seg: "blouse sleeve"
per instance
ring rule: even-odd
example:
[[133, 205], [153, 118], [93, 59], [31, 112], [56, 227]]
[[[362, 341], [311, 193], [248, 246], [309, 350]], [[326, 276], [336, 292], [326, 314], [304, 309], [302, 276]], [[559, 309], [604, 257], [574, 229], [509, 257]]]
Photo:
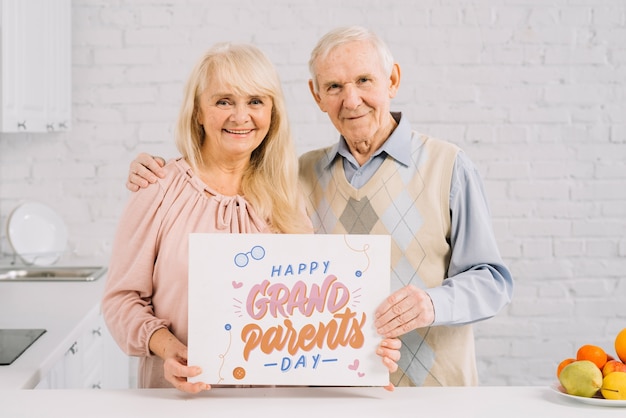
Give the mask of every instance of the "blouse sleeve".
[[169, 327], [169, 321], [155, 317], [152, 304], [154, 267], [158, 248], [158, 234], [162, 219], [160, 209], [164, 193], [161, 185], [157, 183], [132, 194], [119, 220], [111, 256], [102, 303], [102, 309], [105, 322], [111, 334], [125, 354], [136, 356], [150, 356], [149, 341], [152, 335], [157, 329]]

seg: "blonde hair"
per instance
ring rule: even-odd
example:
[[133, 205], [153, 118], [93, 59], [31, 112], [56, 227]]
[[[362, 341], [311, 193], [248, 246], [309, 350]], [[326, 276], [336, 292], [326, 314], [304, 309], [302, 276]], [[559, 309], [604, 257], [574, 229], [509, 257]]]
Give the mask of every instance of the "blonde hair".
[[306, 225], [304, 211], [297, 206], [302, 202], [298, 187], [297, 159], [289, 125], [284, 97], [278, 75], [273, 65], [264, 53], [254, 46], [246, 44], [218, 43], [209, 49], [194, 67], [186, 84], [176, 129], [176, 146], [195, 171], [203, 164], [201, 149], [205, 138], [204, 130], [198, 121], [199, 97], [207, 87], [209, 78], [217, 79], [221, 83], [234, 89], [236, 94], [266, 96], [272, 99], [271, 123], [268, 133], [259, 147], [252, 152], [250, 163], [242, 179], [242, 193], [258, 215], [265, 219], [275, 232], [293, 233], [310, 232], [310, 226]]
[[374, 46], [379, 58], [384, 73], [390, 75], [393, 68], [394, 60], [392, 53], [386, 44], [375, 32], [360, 26], [347, 26], [334, 29], [324, 35], [318, 42], [311, 54], [309, 62], [309, 69], [312, 79], [315, 91], [319, 93], [319, 86], [317, 80], [316, 67], [317, 61], [325, 59], [334, 48], [347, 43], [357, 41], [364, 41], [369, 42]]

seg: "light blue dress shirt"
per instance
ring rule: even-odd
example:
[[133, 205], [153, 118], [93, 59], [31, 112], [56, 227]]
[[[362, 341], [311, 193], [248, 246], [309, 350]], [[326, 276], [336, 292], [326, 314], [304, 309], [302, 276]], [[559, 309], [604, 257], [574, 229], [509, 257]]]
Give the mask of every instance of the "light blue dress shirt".
[[[492, 226], [490, 212], [479, 172], [466, 154], [461, 151], [457, 156], [453, 170], [450, 194], [451, 228], [451, 246], [452, 250], [448, 273], [441, 286], [425, 289], [432, 301], [435, 312], [435, 320], [433, 325], [458, 325], [471, 323], [492, 317], [511, 301], [513, 288], [513, 277], [500, 256]], [[354, 188], [361, 188], [380, 167], [388, 155], [402, 165], [410, 164], [410, 149], [411, 128], [409, 122], [402, 118], [400, 113], [391, 113], [399, 124], [387, 141], [372, 156], [366, 163], [360, 166], [352, 155], [343, 136], [335, 147], [335, 155], [341, 156], [347, 179]]]

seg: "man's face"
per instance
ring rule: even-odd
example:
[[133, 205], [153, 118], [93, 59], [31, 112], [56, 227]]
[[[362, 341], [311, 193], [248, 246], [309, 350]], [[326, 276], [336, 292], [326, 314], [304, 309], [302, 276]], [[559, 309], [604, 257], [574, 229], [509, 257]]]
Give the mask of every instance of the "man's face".
[[311, 80], [309, 84], [313, 95], [321, 110], [327, 113], [335, 127], [346, 139], [353, 154], [357, 153], [368, 158], [388, 138], [395, 126], [390, 113], [390, 101], [395, 96], [399, 83], [399, 67], [395, 64], [391, 75], [385, 74], [374, 46], [365, 41], [355, 41], [335, 47], [326, 58], [318, 60], [315, 67], [319, 91], [315, 92]]

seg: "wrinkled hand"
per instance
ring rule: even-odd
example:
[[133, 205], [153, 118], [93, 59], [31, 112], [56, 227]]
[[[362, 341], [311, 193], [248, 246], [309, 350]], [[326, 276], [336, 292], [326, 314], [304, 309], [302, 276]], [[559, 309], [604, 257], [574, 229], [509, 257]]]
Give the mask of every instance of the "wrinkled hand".
[[186, 358], [174, 357], [169, 357], [164, 362], [164, 378], [176, 388], [184, 392], [193, 393], [198, 393], [204, 390], [210, 390], [210, 385], [202, 382], [188, 382], [188, 378], [197, 376], [203, 372], [199, 367], [195, 366], [190, 367], [186, 365]]
[[431, 300], [428, 294], [423, 290], [411, 285], [408, 285], [392, 294], [380, 305], [376, 311], [376, 317], [375, 324], [378, 333], [386, 338], [396, 338], [413, 330], [431, 325], [435, 319], [434, 308]]
[[152, 155], [145, 153], [140, 153], [135, 160], [130, 163], [129, 174], [126, 186], [129, 190], [134, 192], [156, 182], [158, 177], [163, 179], [164, 173], [161, 169], [165, 164], [165, 160], [160, 157], [153, 157]]
[[165, 327], [154, 332], [150, 338], [149, 345], [151, 352], [158, 356], [164, 360], [164, 378], [176, 388], [184, 392], [192, 393], [196, 393], [212, 388], [208, 384], [201, 382], [192, 383], [187, 381], [188, 378], [197, 376], [203, 372], [200, 367], [187, 365], [187, 347], [179, 340]]
[[[399, 361], [401, 356], [400, 349], [401, 345], [401, 341], [396, 338], [388, 338], [383, 340], [382, 340], [377, 349], [375, 353], [382, 358], [383, 363], [388, 369], [390, 373], [395, 372], [398, 368], [397, 361]], [[395, 387], [391, 382], [386, 386], [384, 388], [389, 391], [393, 391]]]

